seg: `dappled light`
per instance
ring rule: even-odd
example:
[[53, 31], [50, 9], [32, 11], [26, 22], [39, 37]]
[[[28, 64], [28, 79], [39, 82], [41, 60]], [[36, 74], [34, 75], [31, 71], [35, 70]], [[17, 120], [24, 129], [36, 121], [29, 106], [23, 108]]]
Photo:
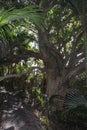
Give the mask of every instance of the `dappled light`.
[[35, 0], [0, 0], [0, 130], [87, 130], [87, 1], [85, 0]]

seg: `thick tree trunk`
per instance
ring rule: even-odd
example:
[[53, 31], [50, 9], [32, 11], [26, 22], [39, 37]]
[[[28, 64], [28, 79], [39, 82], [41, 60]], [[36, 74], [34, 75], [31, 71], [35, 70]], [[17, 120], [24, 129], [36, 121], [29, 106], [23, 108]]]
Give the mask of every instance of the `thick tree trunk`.
[[[53, 70], [49, 70], [48, 68], [47, 73], [47, 93], [48, 97], [52, 97], [50, 96], [57, 94], [63, 96], [65, 95], [65, 90], [63, 84], [63, 77], [61, 76], [56, 75], [55, 71]], [[56, 69], [56, 71], [57, 71], [57, 70]]]
[[46, 33], [39, 31], [38, 30], [39, 34], [38, 32], [39, 40], [39, 47], [41, 54], [43, 58], [42, 58], [46, 69], [47, 79], [47, 84], [46, 91], [48, 98], [49, 98], [54, 95], [59, 95], [63, 96], [65, 95], [65, 91], [66, 91], [63, 85], [65, 74], [65, 70], [62, 57], [60, 53], [59, 54], [55, 47], [49, 42], [49, 41], [46, 35]]

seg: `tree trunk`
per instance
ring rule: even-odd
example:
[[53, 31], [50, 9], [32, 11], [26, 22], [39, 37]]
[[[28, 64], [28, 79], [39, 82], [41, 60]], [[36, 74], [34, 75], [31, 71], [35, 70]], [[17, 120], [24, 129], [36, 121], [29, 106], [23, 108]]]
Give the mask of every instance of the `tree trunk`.
[[65, 94], [65, 89], [63, 85], [63, 77], [61, 76], [56, 75], [56, 73], [54, 73], [58, 70], [56, 68], [55, 72], [54, 70], [49, 70], [48, 68], [47, 73], [47, 93], [48, 97], [52, 97], [50, 96], [55, 95], [57, 94], [61, 96], [64, 96]]
[[46, 69], [47, 79], [47, 84], [46, 91], [48, 98], [49, 98], [54, 95], [59, 95], [64, 96], [66, 91], [63, 85], [65, 74], [65, 70], [63, 60], [61, 54], [59, 53], [58, 52], [54, 46], [50, 43], [47, 37], [46, 33], [39, 30], [38, 32], [39, 40], [39, 47], [41, 54], [43, 58], [42, 58]]

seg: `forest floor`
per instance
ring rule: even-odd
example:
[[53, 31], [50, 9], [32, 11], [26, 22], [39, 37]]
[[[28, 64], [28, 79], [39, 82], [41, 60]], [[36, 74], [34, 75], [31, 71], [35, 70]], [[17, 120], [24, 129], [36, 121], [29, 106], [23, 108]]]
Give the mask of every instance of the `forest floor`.
[[0, 118], [1, 116], [0, 121], [0, 130], [42, 130], [42, 128], [40, 120], [36, 117], [34, 113], [33, 108], [29, 108], [28, 110], [25, 108], [23, 106], [21, 102], [21, 101], [16, 100], [16, 101], [12, 99], [11, 101], [11, 99], [9, 100], [4, 102], [4, 104], [0, 111]]

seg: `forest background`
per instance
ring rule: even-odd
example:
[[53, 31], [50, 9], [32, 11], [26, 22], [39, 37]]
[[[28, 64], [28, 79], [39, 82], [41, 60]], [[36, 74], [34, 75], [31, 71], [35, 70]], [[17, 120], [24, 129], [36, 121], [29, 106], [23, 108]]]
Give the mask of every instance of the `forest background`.
[[9, 0], [5, 1], [0, 0], [0, 90], [1, 100], [0, 98], [1, 110], [3, 107], [4, 101], [9, 98], [9, 95], [13, 95], [18, 96], [18, 99], [20, 99], [24, 106], [30, 105], [39, 110], [41, 113], [42, 122], [47, 125], [49, 120], [52, 130], [59, 129], [57, 124], [64, 124], [65, 127], [75, 129], [86, 129], [87, 127], [87, 92], [87, 1], [85, 0], [31, 0]]

